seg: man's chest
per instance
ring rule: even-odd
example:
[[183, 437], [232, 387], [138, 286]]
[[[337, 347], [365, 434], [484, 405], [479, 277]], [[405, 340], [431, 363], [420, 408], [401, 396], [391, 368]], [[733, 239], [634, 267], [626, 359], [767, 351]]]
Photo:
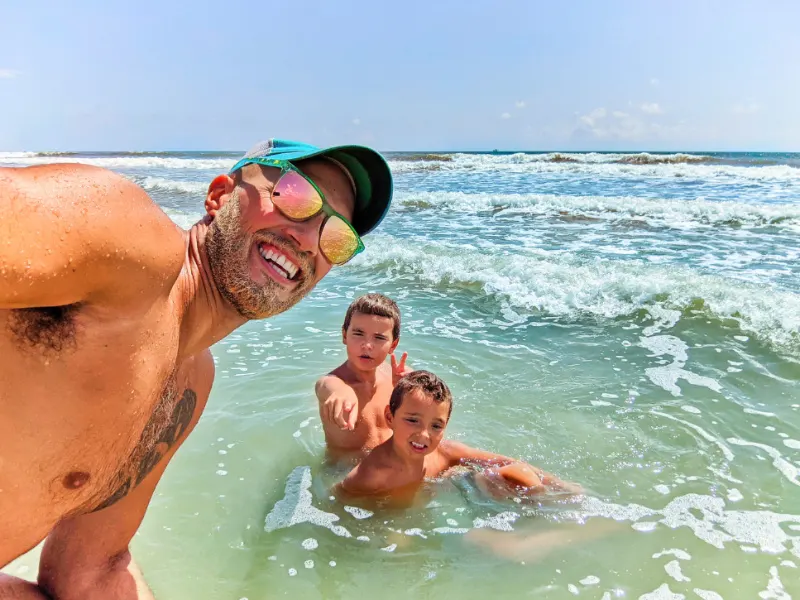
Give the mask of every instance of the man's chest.
[[171, 437], [170, 422], [180, 423], [191, 399], [182, 400], [181, 379], [186, 380], [177, 361], [178, 340], [166, 319], [157, 317], [145, 326], [126, 320], [98, 321], [90, 318], [78, 308], [70, 310], [3, 311], [0, 315], [0, 354], [4, 359], [0, 365], [0, 454], [13, 466], [3, 470], [5, 479], [20, 481], [24, 475], [28, 494], [52, 505], [90, 499], [93, 494], [100, 494], [116, 476], [115, 472], [142, 446], [143, 432], [148, 432], [146, 444]]

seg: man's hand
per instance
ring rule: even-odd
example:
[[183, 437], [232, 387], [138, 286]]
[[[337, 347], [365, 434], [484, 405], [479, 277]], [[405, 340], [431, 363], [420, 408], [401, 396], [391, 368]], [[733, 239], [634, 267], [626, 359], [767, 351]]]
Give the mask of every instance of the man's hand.
[[344, 431], [351, 431], [355, 429], [359, 414], [358, 398], [352, 388], [336, 377], [325, 377], [317, 384], [316, 389], [319, 402], [320, 416], [323, 422], [334, 424]]
[[407, 353], [404, 352], [399, 363], [397, 361], [394, 353], [391, 354], [392, 382], [393, 387], [396, 386], [400, 379], [414, 370], [406, 366]]

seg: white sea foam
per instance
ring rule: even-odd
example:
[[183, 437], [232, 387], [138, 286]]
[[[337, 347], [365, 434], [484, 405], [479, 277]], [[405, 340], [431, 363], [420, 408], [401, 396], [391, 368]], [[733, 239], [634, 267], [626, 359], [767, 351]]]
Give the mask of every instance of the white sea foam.
[[705, 200], [701, 198], [690, 200], [648, 198], [629, 196], [579, 196], [544, 194], [492, 194], [436, 191], [438, 192], [402, 192], [397, 194], [395, 205], [409, 209], [414, 208], [444, 210], [467, 213], [483, 212], [536, 215], [563, 218], [595, 219], [609, 222], [622, 221], [640, 221], [656, 226], [683, 229], [691, 229], [703, 226], [726, 225], [748, 228], [770, 226], [781, 228], [793, 228], [800, 225], [800, 207], [796, 204], [768, 204]]
[[370, 252], [359, 255], [351, 264], [380, 270], [391, 276], [412, 276], [420, 283], [453, 288], [480, 287], [484, 293], [498, 300], [502, 307], [572, 318], [587, 316], [614, 318], [653, 308], [683, 311], [700, 309], [717, 318], [736, 320], [741, 328], [776, 346], [800, 354], [800, 294], [700, 273], [688, 267], [646, 264], [636, 261], [590, 261], [554, 252], [493, 254], [490, 261], [483, 249], [440, 241], [408, 241], [383, 234], [370, 239]]
[[664, 565], [664, 568], [667, 574], [671, 576], [675, 581], [680, 582], [687, 582], [692, 580], [684, 575], [683, 575], [680, 563], [678, 560], [673, 560]]
[[13, 162], [15, 160], [35, 157], [39, 155], [35, 152], [0, 152], [0, 160], [9, 160], [9, 162]]
[[773, 465], [787, 480], [795, 485], [800, 486], [800, 468], [796, 467], [782, 457], [780, 451], [767, 445], [759, 443], [743, 440], [736, 438], [728, 438], [728, 442], [734, 445], [741, 446], [747, 446], [759, 448], [769, 455], [773, 460]]
[[40, 156], [35, 154], [27, 156], [15, 156], [9, 157], [0, 155], [0, 164], [34, 165], [56, 163], [79, 163], [111, 169], [172, 169], [195, 170], [212, 170], [226, 173], [235, 163], [235, 159], [210, 159], [184, 158], [146, 155], [140, 156], [129, 156], [88, 157], [77, 155], [56, 155]]
[[640, 595], [638, 600], [685, 600], [685, 595], [677, 593], [673, 593], [670, 589], [668, 584], [664, 583], [654, 591]]
[[189, 181], [174, 180], [158, 177], [149, 176], [144, 178], [130, 178], [148, 192], [165, 192], [197, 196], [202, 197], [207, 192], [210, 181], [203, 181], [199, 182]]
[[[800, 515], [780, 514], [765, 510], [753, 511], [726, 510], [724, 498], [697, 494], [687, 494], [673, 499], [662, 509], [658, 510], [634, 504], [624, 505], [609, 503], [590, 496], [584, 500], [581, 510], [574, 512], [574, 518], [582, 520], [591, 517], [602, 517], [622, 521], [652, 523], [654, 518], [660, 523], [672, 529], [687, 527], [701, 540], [719, 549], [723, 549], [727, 543], [753, 546], [766, 553], [775, 554], [791, 551], [796, 557], [800, 557], [800, 535], [791, 535], [786, 531], [800, 522]], [[676, 558], [683, 559], [683, 555], [676, 554]], [[663, 551], [661, 555], [668, 553], [673, 551]]]
[[791, 600], [791, 596], [786, 591], [780, 579], [777, 567], [774, 566], [769, 569], [770, 577], [766, 590], [759, 593], [759, 597], [765, 600]]
[[680, 560], [691, 560], [691, 555], [685, 551], [680, 549], [665, 549], [658, 553], [652, 555], [652, 558], [656, 559], [661, 557], [670, 555], [674, 556]]
[[312, 495], [309, 489], [312, 483], [310, 467], [301, 466], [295, 468], [288, 477], [285, 488], [284, 497], [278, 501], [266, 517], [264, 529], [268, 532], [290, 527], [302, 523], [307, 523], [326, 528], [341, 537], [352, 537], [349, 531], [336, 523], [339, 519], [338, 515], [325, 512], [318, 509], [312, 505]]
[[699, 588], [694, 588], [693, 591], [695, 594], [703, 600], [724, 600], [723, 597], [716, 592]]

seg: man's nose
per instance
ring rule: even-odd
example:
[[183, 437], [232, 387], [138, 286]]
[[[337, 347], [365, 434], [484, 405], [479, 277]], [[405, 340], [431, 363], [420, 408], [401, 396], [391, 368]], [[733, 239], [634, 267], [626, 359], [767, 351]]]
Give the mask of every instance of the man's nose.
[[310, 254], [315, 258], [319, 251], [319, 237], [322, 220], [325, 215], [319, 215], [311, 220], [295, 223], [290, 223], [285, 229], [286, 233], [295, 241], [299, 249]]

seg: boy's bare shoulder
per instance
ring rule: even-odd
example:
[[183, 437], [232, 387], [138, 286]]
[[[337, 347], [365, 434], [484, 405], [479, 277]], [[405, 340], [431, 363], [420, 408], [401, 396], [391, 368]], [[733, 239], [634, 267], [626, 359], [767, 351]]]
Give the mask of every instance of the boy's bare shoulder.
[[330, 372], [320, 376], [317, 380], [315, 386], [317, 393], [326, 388], [333, 388], [345, 386], [352, 388], [350, 372], [345, 363]]
[[374, 451], [368, 455], [355, 467], [351, 471], [343, 481], [341, 485], [344, 490], [349, 493], [369, 495], [379, 493], [386, 490], [391, 470], [386, 465], [379, 452]]

